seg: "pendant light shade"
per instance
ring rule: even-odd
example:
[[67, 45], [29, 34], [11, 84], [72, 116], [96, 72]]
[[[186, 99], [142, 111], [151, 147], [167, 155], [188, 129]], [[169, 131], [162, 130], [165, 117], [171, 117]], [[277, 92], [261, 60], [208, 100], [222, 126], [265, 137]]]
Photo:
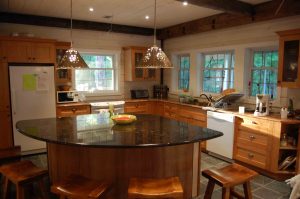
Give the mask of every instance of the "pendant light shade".
[[75, 69], [84, 68], [88, 68], [87, 64], [85, 62], [81, 56], [80, 55], [78, 51], [73, 49], [74, 48], [71, 48], [67, 50], [61, 60], [57, 68], [60, 69], [68, 69], [77, 68]]
[[169, 60], [165, 53], [160, 48], [155, 45], [154, 45], [148, 49], [142, 61], [142, 67], [145, 68], [173, 68], [170, 61]]
[[71, 38], [71, 48], [66, 51], [60, 62], [57, 67], [57, 69], [70, 69], [77, 68], [75, 69], [84, 68], [88, 68], [88, 66], [80, 55], [78, 51], [72, 48], [73, 43], [72, 32], [72, 0], [70, 0], [71, 4], [71, 14], [70, 12], [71, 20], [70, 34]]
[[154, 43], [152, 47], [148, 48], [146, 53], [142, 60], [142, 65], [137, 67], [138, 68], [155, 68], [159, 69], [160, 68], [173, 68], [171, 63], [167, 56], [166, 55], [162, 50], [162, 49], [157, 46], [156, 43], [156, 0], [155, 0], [154, 13]]

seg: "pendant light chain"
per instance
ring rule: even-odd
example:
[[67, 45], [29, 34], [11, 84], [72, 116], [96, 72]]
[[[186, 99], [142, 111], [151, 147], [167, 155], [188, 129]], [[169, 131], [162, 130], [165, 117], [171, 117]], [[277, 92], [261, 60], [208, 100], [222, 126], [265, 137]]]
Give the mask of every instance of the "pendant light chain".
[[71, 49], [73, 45], [73, 41], [72, 30], [73, 25], [72, 24], [72, 7], [73, 9], [72, 4], [72, 0], [70, 0], [71, 6], [70, 12], [71, 20], [70, 26], [71, 30], [70, 32], [71, 42]]
[[158, 1], [155, 0], [154, 11], [154, 47], [156, 44], [156, 2]]

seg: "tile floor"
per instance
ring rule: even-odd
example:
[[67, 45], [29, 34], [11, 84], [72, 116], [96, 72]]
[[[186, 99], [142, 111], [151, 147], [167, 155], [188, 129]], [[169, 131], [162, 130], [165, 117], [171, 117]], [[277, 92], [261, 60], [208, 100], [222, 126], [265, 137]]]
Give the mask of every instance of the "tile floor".
[[[251, 186], [253, 195], [253, 199], [288, 199], [291, 191], [290, 187], [283, 182], [280, 182], [264, 176], [260, 175], [253, 180], [252, 179]], [[202, 169], [215, 168], [219, 168], [228, 165], [228, 163], [219, 159], [213, 157], [205, 153], [202, 153], [201, 161], [201, 165]], [[42, 155], [30, 156], [26, 157], [22, 159], [28, 159], [38, 166], [45, 168], [47, 168], [47, 158], [45, 154], [40, 154]], [[194, 199], [202, 199], [206, 188], [207, 183], [207, 179], [201, 175], [201, 196]], [[221, 199], [222, 191], [220, 187], [217, 184], [213, 193], [212, 199]], [[242, 186], [238, 186], [235, 190], [242, 192]], [[51, 198], [56, 198], [55, 196], [51, 194]]]

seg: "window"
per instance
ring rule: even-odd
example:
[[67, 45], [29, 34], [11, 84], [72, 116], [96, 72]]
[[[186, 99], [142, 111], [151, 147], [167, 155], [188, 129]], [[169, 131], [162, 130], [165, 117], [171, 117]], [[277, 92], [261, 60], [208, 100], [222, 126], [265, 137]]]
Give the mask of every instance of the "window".
[[180, 55], [179, 58], [179, 68], [178, 85], [178, 89], [187, 90], [189, 90], [189, 86], [190, 72], [190, 59], [189, 55]]
[[89, 67], [88, 69], [75, 69], [75, 87], [77, 91], [97, 92], [108, 91], [115, 91], [117, 88], [116, 74], [115, 57], [114, 55], [93, 54], [81, 53], [82, 57]]
[[270, 94], [272, 98], [273, 96], [274, 98], [277, 94], [277, 81], [278, 59], [278, 51], [276, 50], [266, 50], [262, 51], [254, 51], [253, 54], [253, 64], [251, 70], [251, 96], [256, 96], [256, 94]]
[[203, 78], [203, 91], [206, 92], [216, 93], [220, 93], [224, 90], [231, 88], [233, 88], [234, 78], [234, 54], [231, 52], [222, 52], [224, 53], [205, 54], [204, 57]]

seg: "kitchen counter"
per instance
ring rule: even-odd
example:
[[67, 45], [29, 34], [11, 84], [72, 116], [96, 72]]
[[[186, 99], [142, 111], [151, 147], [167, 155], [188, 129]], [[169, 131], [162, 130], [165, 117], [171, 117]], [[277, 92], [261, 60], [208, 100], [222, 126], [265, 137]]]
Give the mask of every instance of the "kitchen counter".
[[201, 161], [200, 142], [206, 140], [215, 138], [223, 135], [221, 132], [215, 131], [155, 115], [141, 115], [137, 114], [137, 122], [127, 125], [114, 125], [107, 114], [90, 114], [77, 116], [61, 118], [53, 118], [19, 121], [16, 126], [18, 130], [26, 136], [47, 142], [48, 166], [51, 182], [54, 183], [73, 173], [99, 180], [105, 180], [112, 183], [111, 190], [108, 194], [108, 198], [123, 199], [127, 197], [127, 191], [129, 179], [133, 177], [154, 178], [162, 178], [172, 176], [178, 176], [182, 184], [184, 191], [183, 199], [188, 199], [200, 196], [200, 182], [199, 178], [201, 170], [200, 165]]
[[[300, 124], [300, 120], [294, 119], [295, 118], [282, 119], [280, 118], [280, 114], [271, 114], [267, 116], [259, 116], [261, 117], [256, 116], [252, 113], [247, 112], [243, 114], [240, 114], [237, 109], [226, 109], [216, 108], [215, 111], [217, 112], [230, 113], [236, 115], [234, 116], [239, 116], [243, 117], [244, 116], [267, 120], [276, 121], [289, 124], [289, 123], [296, 124]], [[190, 107], [197, 108], [202, 110], [202, 106], [189, 104], [185, 103], [182, 103], [177, 100], [173, 99], [153, 99], [149, 98], [151, 99], [129, 99], [125, 100], [125, 104], [127, 102], [137, 102], [156, 101], [166, 102], [170, 103], [182, 105]]]
[[56, 107], [64, 107], [79, 106], [84, 106], [88, 105], [89, 107], [90, 103], [86, 102], [73, 102], [71, 103], [58, 103], [57, 102]]

